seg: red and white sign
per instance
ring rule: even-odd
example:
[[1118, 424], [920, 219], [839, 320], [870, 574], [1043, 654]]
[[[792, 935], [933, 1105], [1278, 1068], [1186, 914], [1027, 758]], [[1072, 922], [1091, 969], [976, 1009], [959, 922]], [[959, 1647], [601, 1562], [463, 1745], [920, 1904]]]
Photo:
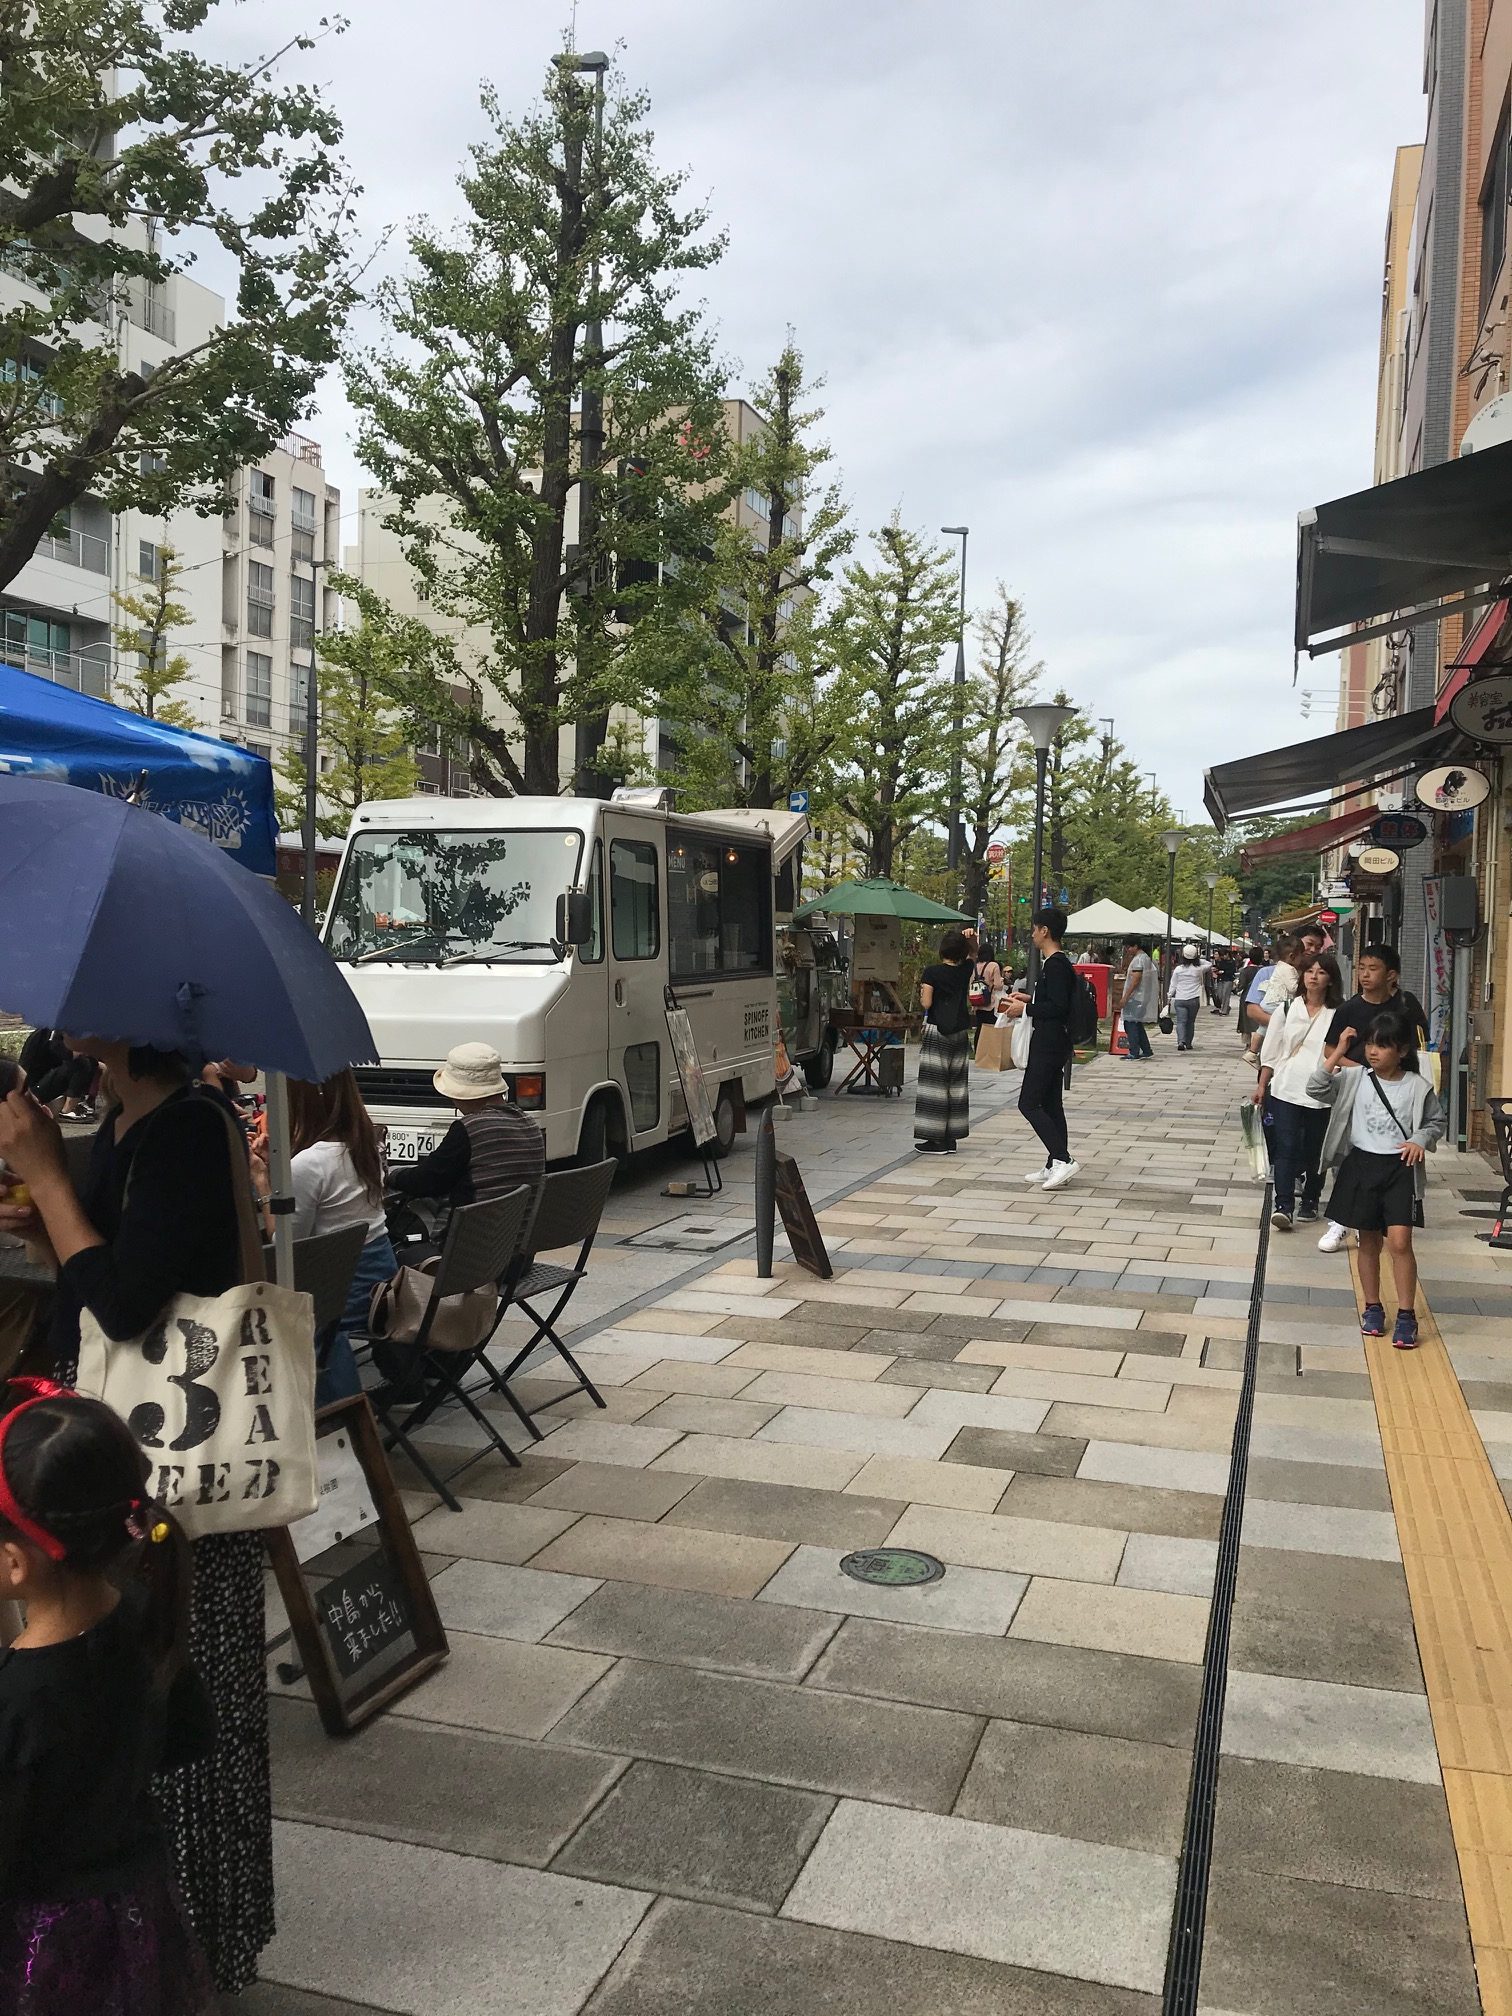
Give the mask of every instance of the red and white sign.
[[1003, 843], [993, 843], [986, 848], [985, 859], [988, 864], [994, 867], [1000, 865], [1006, 858], [1008, 849]]
[[1328, 909], [1323, 909], [1318, 912], [1318, 922], [1323, 926], [1330, 929], [1338, 924], [1338, 912]]

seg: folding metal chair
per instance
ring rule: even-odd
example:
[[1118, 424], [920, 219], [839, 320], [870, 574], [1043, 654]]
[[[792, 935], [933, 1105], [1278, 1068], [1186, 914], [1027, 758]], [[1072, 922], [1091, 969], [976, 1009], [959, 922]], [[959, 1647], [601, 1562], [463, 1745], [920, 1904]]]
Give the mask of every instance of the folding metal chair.
[[[499, 1316], [500, 1325], [509, 1308], [521, 1309], [535, 1327], [532, 1335], [501, 1370], [485, 1357], [482, 1362], [495, 1389], [503, 1394], [539, 1440], [533, 1416], [583, 1390], [597, 1408], [606, 1406], [602, 1396], [557, 1333], [556, 1324], [587, 1269], [588, 1260], [617, 1167], [612, 1158], [588, 1168], [548, 1173], [524, 1250], [504, 1281]], [[543, 1343], [549, 1343], [571, 1371], [575, 1384], [568, 1392], [529, 1410], [519, 1401], [510, 1384], [528, 1358]], [[572, 1265], [566, 1267], [536, 1260], [535, 1255], [575, 1246], [579, 1249]], [[557, 1299], [543, 1316], [532, 1301], [555, 1291]]]
[[[414, 1342], [389, 1341], [394, 1349], [413, 1352], [435, 1382], [430, 1393], [404, 1410], [406, 1403], [380, 1385], [366, 1391], [391, 1447], [397, 1444], [450, 1510], [461, 1510], [450, 1483], [492, 1447], [514, 1468], [520, 1463], [494, 1422], [477, 1405], [463, 1378], [474, 1365], [490, 1371], [482, 1355], [497, 1326], [498, 1312], [487, 1334], [478, 1343], [458, 1350], [429, 1342], [434, 1320], [445, 1298], [485, 1287], [498, 1289], [517, 1253], [534, 1196], [530, 1186], [521, 1186], [500, 1198], [454, 1209], [433, 1278], [432, 1292]], [[448, 1400], [456, 1400], [484, 1433], [486, 1442], [443, 1478], [414, 1446], [414, 1436]]]

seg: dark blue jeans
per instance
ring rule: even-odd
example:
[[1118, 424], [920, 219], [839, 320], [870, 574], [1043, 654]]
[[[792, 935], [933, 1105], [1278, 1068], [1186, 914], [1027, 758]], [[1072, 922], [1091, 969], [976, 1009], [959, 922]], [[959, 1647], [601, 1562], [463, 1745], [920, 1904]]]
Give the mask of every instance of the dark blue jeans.
[[387, 1233], [369, 1240], [360, 1254], [343, 1316], [317, 1344], [316, 1408], [360, 1392], [360, 1381], [351, 1341], [351, 1333], [365, 1331], [372, 1288], [391, 1278], [399, 1266]]
[[1154, 1056], [1146, 1029], [1145, 1023], [1141, 1020], [1131, 1020], [1126, 1017], [1123, 1021], [1123, 1028], [1126, 1039], [1129, 1058], [1138, 1058]]
[[1302, 1206], [1316, 1209], [1323, 1184], [1319, 1164], [1329, 1117], [1327, 1108], [1312, 1109], [1270, 1097], [1267, 1103], [1270, 1120], [1275, 1209], [1294, 1216], [1300, 1184]]
[[1192, 1048], [1197, 1017], [1201, 1003], [1199, 997], [1186, 1000], [1176, 1000], [1171, 1004], [1178, 1047]]

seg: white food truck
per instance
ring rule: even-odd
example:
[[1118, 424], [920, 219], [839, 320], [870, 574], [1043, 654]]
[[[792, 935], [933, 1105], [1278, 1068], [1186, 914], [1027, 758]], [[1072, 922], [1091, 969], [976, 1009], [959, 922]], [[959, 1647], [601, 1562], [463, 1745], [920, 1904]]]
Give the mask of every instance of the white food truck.
[[671, 813], [661, 793], [626, 793], [609, 802], [567, 798], [453, 799], [436, 796], [372, 802], [354, 815], [323, 935], [368, 1016], [382, 1063], [357, 1073], [373, 1119], [387, 1128], [390, 1161], [415, 1160], [437, 1144], [454, 1116], [432, 1085], [432, 1072], [455, 1044], [483, 1040], [501, 1053], [517, 1104], [536, 1115], [546, 1132], [548, 1160], [630, 1153], [662, 1141], [688, 1124], [664, 1014], [667, 986], [690, 1015], [723, 1153], [734, 1139], [740, 1105], [772, 1094], [777, 1017], [773, 903], [793, 906], [773, 877], [789, 883], [807, 821], [788, 812]]

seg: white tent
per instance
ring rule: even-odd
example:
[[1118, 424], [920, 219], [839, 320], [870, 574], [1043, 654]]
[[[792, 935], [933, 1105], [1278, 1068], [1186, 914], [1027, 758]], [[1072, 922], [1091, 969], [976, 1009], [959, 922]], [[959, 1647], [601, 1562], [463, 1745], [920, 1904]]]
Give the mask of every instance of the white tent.
[[1111, 899], [1102, 898], [1071, 916], [1067, 924], [1067, 936], [1104, 936], [1115, 933], [1142, 929], [1135, 915]]

